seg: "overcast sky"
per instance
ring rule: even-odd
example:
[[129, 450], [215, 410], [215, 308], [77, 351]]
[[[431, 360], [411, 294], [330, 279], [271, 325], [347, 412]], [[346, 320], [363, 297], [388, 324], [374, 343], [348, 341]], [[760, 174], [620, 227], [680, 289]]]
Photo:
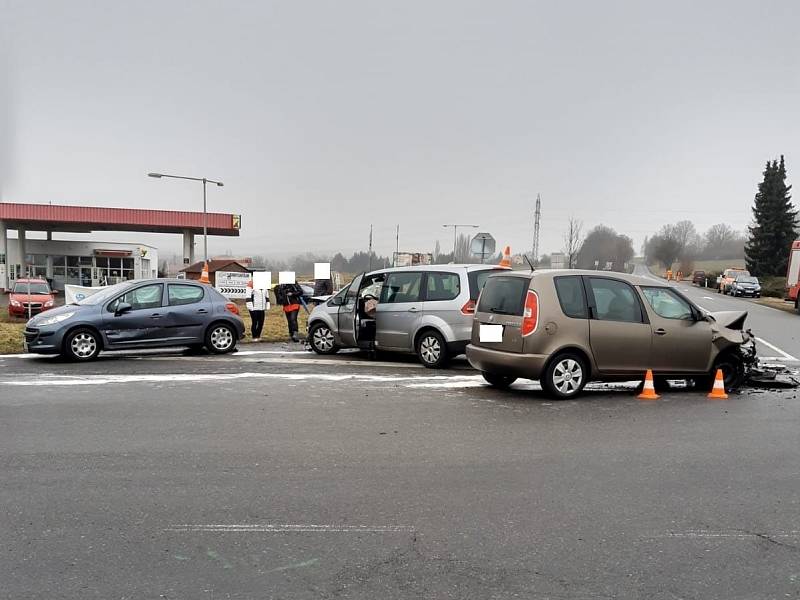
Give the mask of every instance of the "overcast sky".
[[[2, 31], [0, 86], [0, 184], [3, 201], [183, 209], [201, 209], [200, 188], [188, 182], [148, 179], [149, 170], [222, 179], [226, 187], [209, 191], [210, 209], [244, 214], [241, 239], [212, 239], [209, 250], [274, 255], [300, 251], [349, 252], [366, 247], [370, 222], [375, 224], [375, 251], [386, 254], [394, 250], [394, 227], [400, 224], [401, 250], [431, 251], [437, 238], [447, 251], [453, 240], [443, 223], [475, 223], [515, 251], [530, 250], [535, 196], [542, 194], [542, 252], [559, 251], [569, 215], [582, 219], [586, 229], [603, 222], [634, 238], [636, 246], [662, 224], [689, 217], [701, 230], [721, 220], [744, 229], [765, 160], [786, 154], [790, 183], [800, 172], [800, 1], [647, 2], [411, 1], [150, 2], [0, 0]], [[142, 235], [135, 239], [179, 251], [179, 238]]]

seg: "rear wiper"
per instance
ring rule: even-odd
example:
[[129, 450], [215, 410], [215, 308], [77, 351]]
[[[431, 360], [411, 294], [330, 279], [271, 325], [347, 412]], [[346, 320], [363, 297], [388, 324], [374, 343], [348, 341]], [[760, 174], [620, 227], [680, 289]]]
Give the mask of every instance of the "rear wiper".
[[494, 308], [490, 308], [490, 312], [496, 314], [507, 315], [512, 316], [515, 314], [512, 312], [506, 311], [499, 309]]

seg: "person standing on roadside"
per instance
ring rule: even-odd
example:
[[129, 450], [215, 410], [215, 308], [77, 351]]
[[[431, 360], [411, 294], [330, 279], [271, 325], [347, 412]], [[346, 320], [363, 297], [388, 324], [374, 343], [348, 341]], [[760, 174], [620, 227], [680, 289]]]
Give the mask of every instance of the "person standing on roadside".
[[[328, 279], [315, 279], [313, 294], [314, 297], [322, 297], [329, 296], [333, 294], [333, 286], [332, 281], [329, 277]], [[319, 300], [314, 300], [314, 306], [318, 305], [322, 302]]]
[[252, 278], [247, 284], [248, 292], [248, 296], [246, 300], [246, 306], [251, 318], [251, 334], [253, 342], [259, 342], [264, 325], [266, 312], [270, 309], [268, 290], [254, 290]]
[[287, 320], [288, 330], [292, 341], [299, 342], [298, 331], [298, 315], [301, 307], [300, 304], [302, 293], [302, 289], [297, 284], [279, 284], [275, 289], [276, 300], [282, 307]]

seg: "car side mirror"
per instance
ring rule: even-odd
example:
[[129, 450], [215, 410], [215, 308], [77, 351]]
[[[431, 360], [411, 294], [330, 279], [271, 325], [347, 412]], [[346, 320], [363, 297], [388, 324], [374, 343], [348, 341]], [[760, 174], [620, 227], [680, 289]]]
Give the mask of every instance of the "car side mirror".
[[334, 306], [340, 306], [344, 303], [342, 302], [343, 298], [338, 296], [336, 296], [331, 299], [331, 305]]
[[59, 293], [59, 291], [54, 289], [53, 291], [52, 289], [50, 293], [53, 295], [58, 295]]
[[120, 302], [117, 306], [115, 312], [115, 316], [120, 316], [132, 310], [132, 305], [124, 302]]

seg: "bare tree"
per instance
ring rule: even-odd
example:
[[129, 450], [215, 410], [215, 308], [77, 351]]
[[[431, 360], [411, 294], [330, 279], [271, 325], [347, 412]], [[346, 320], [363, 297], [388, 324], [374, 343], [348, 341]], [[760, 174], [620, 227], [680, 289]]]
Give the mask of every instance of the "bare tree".
[[564, 252], [567, 268], [576, 268], [577, 264], [577, 257], [582, 245], [582, 229], [583, 225], [582, 221], [578, 220], [571, 216], [568, 223], [568, 228], [564, 234]]

